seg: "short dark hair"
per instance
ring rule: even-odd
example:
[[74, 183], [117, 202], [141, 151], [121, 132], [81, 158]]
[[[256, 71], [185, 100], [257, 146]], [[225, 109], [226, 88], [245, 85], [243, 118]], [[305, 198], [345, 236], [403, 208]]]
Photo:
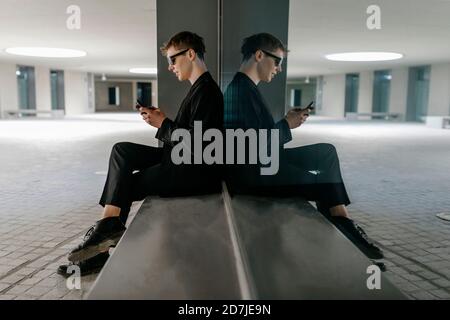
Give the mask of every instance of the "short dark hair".
[[174, 35], [165, 43], [163, 45], [160, 49], [162, 54], [165, 56], [167, 55], [167, 50], [172, 46], [178, 49], [193, 49], [196, 53], [199, 58], [203, 60], [204, 58], [204, 54], [206, 51], [203, 38], [196, 34], [192, 32], [187, 31], [183, 31]]
[[272, 35], [268, 33], [259, 33], [248, 37], [244, 39], [241, 48], [241, 52], [243, 56], [241, 61], [246, 61], [258, 50], [265, 50], [271, 52], [281, 49], [282, 51], [287, 52], [287, 50], [283, 43], [279, 39]]

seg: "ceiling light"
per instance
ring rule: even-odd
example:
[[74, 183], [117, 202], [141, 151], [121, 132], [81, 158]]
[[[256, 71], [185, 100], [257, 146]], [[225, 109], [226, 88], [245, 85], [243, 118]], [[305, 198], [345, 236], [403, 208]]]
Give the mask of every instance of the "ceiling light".
[[349, 52], [345, 53], [340, 53], [330, 54], [325, 56], [328, 60], [337, 61], [350, 61], [354, 62], [375, 61], [383, 61], [394, 60], [399, 59], [403, 57], [403, 55], [399, 53], [389, 52]]
[[7, 48], [5, 51], [10, 54], [25, 56], [39, 57], [54, 58], [70, 58], [81, 57], [86, 56], [86, 52], [78, 50], [58, 48], [36, 47], [14, 47], [10, 48]]
[[151, 68], [147, 67], [145, 68], [133, 68], [129, 69], [130, 74], [131, 73], [146, 74], [157, 74], [157, 68]]

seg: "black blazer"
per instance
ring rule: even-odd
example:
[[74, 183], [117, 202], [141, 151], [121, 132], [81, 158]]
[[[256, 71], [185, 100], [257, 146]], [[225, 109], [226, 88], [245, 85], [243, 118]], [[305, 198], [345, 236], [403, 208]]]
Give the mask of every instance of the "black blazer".
[[[255, 83], [244, 73], [237, 72], [232, 81], [228, 86], [224, 94], [224, 125], [225, 129], [254, 129], [257, 131], [260, 129], [279, 129], [280, 167], [283, 160], [283, 145], [292, 139], [291, 132], [288, 124], [285, 119], [275, 122], [266, 102]], [[229, 187], [230, 191], [243, 192], [250, 187], [263, 185], [259, 164], [253, 165], [245, 164], [247, 165], [227, 165], [225, 168], [225, 179]], [[269, 140], [264, 143], [270, 142], [270, 135], [268, 135]], [[248, 155], [248, 147], [246, 151]]]
[[223, 129], [223, 96], [221, 91], [209, 72], [205, 72], [196, 81], [192, 86], [184, 100], [183, 100], [175, 120], [165, 119], [156, 134], [156, 138], [164, 142], [163, 151], [163, 155], [160, 173], [160, 195], [165, 196], [188, 195], [217, 192], [221, 189], [221, 177], [219, 165], [193, 164], [183, 164], [177, 165], [172, 162], [171, 155], [172, 148], [175, 144], [171, 140], [172, 132], [176, 129], [181, 128], [189, 130], [193, 139], [194, 133], [194, 121], [202, 121], [202, 126], [203, 132], [210, 128]]

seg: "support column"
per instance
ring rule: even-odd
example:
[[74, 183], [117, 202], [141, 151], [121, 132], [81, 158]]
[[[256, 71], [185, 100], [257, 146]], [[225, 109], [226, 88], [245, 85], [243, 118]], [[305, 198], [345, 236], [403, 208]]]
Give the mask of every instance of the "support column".
[[391, 73], [392, 75], [390, 94], [389, 108], [389, 112], [400, 113], [403, 119], [407, 118], [406, 117], [407, 103], [408, 79], [408, 68], [405, 67], [401, 68], [392, 69]]
[[433, 64], [431, 67], [428, 111], [427, 116], [446, 116], [450, 115], [450, 66], [449, 62], [444, 64]]
[[[198, 34], [204, 39], [206, 48], [205, 61], [211, 74], [216, 81], [218, 81], [218, 65], [219, 29], [218, 0], [192, 0], [188, 1], [170, 0], [157, 0], [157, 44], [158, 48], [173, 35], [182, 31], [190, 31]], [[182, 102], [190, 87], [188, 83], [184, 82], [180, 83], [173, 73], [168, 71], [167, 59], [158, 53], [157, 65], [158, 67], [158, 105], [166, 114], [170, 118], [174, 118]]]
[[[268, 0], [226, 0], [222, 2], [222, 89], [224, 90], [231, 80], [234, 74], [238, 71], [241, 61], [240, 47], [244, 38], [256, 33], [265, 32], [272, 34], [278, 38], [286, 45], [288, 45], [289, 0], [280, 0], [276, 1]], [[287, 59], [282, 66], [283, 71], [274, 78], [270, 84], [261, 83], [259, 87], [269, 106], [276, 121], [282, 118], [285, 113], [286, 99], [285, 95], [286, 89], [286, 73]]]
[[372, 112], [373, 85], [374, 76], [373, 71], [364, 71], [360, 73], [359, 87], [358, 104], [358, 112], [363, 113], [368, 113]]

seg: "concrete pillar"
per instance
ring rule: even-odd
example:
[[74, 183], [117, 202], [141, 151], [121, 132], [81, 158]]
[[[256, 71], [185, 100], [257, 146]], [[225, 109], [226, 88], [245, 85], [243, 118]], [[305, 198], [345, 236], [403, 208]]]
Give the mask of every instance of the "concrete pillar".
[[51, 90], [50, 73], [50, 69], [47, 67], [37, 66], [35, 67], [36, 91], [36, 110], [46, 110], [51, 111]]
[[[276, 1], [266, 0], [224, 0], [222, 4], [222, 87], [224, 90], [239, 67], [241, 60], [240, 47], [244, 38], [256, 33], [265, 32], [270, 33], [277, 37], [286, 45], [288, 40], [289, 6], [289, 0], [280, 0]], [[277, 120], [284, 116], [286, 105], [286, 69], [287, 61], [283, 61], [283, 72], [277, 75], [273, 81], [269, 84], [261, 83], [259, 87], [268, 103], [274, 117]]]
[[402, 114], [404, 120], [406, 113], [407, 109], [408, 79], [408, 68], [404, 68], [400, 68], [392, 69], [391, 72], [392, 77], [391, 82], [390, 95], [389, 108], [389, 112], [398, 113]]
[[374, 74], [373, 71], [364, 71], [359, 73], [359, 83], [358, 106], [358, 112], [363, 113], [368, 112], [372, 112], [373, 87]]
[[429, 94], [428, 116], [441, 116], [450, 115], [450, 63], [444, 64], [435, 64], [431, 65], [430, 83]]
[[319, 114], [323, 116], [339, 118], [343, 118], [345, 113], [345, 74], [340, 74], [336, 75], [330, 75], [324, 76], [323, 82], [322, 103], [322, 109]]
[[[205, 39], [206, 51], [205, 60], [211, 74], [218, 81], [218, 64], [219, 59], [218, 55], [219, 33], [219, 1], [215, 0], [192, 0], [188, 1], [170, 0], [157, 0], [157, 46], [158, 48], [173, 35], [181, 31], [189, 31], [197, 33]], [[173, 73], [168, 71], [168, 64], [166, 58], [158, 53], [157, 65], [158, 69], [158, 105], [166, 114], [170, 118], [174, 118], [190, 86], [187, 82], [180, 83]]]
[[66, 115], [73, 115], [87, 113], [91, 113], [94, 111], [89, 109], [89, 104], [88, 77], [87, 73], [70, 71], [64, 71], [65, 80], [65, 110]]
[[16, 64], [8, 64], [0, 63], [0, 117], [4, 117], [4, 110], [18, 110], [18, 91], [16, 71]]
[[152, 90], [152, 105], [154, 106], [158, 106], [158, 81], [156, 80], [151, 80]]

